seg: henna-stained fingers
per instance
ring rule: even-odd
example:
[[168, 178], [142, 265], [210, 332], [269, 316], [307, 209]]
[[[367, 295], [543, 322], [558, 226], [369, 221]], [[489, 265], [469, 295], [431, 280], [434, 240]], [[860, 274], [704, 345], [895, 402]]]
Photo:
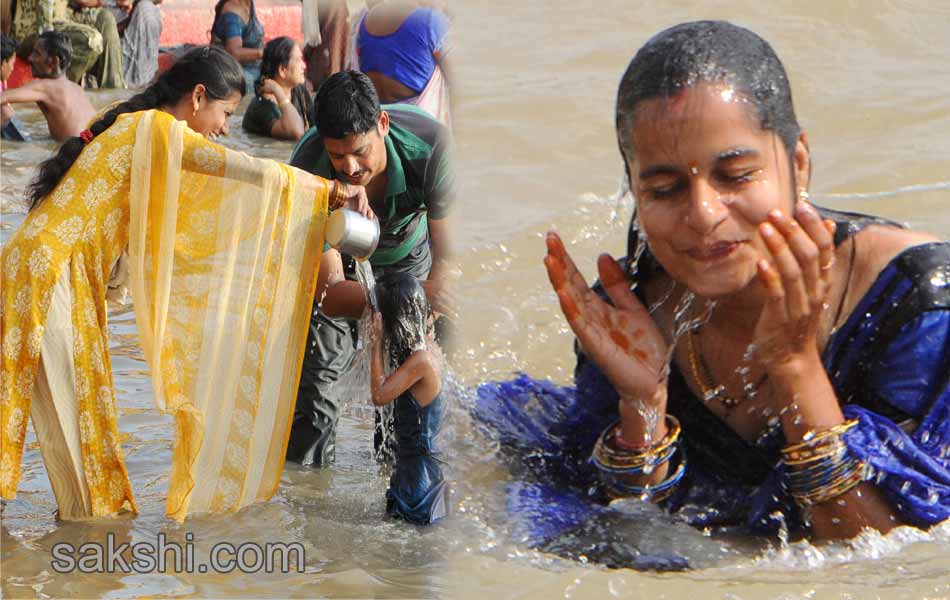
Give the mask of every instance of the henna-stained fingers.
[[774, 266], [770, 271], [776, 271], [781, 281], [788, 317], [793, 320], [798, 320], [808, 316], [811, 312], [811, 305], [802, 275], [802, 271], [784, 235], [770, 223], [765, 222], [759, 225], [759, 231], [771, 255]]
[[630, 285], [625, 273], [616, 260], [608, 254], [604, 253], [599, 256], [597, 265], [601, 283], [608, 296], [616, 307], [638, 313], [643, 309], [630, 290]]

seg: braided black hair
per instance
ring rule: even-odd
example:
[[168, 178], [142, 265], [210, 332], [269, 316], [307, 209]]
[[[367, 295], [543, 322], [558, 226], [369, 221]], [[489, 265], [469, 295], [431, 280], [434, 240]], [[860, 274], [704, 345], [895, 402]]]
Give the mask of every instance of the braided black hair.
[[[107, 112], [88, 128], [95, 137], [110, 127], [119, 115], [128, 113], [174, 105], [184, 96], [191, 93], [197, 84], [203, 84], [208, 98], [214, 100], [226, 99], [236, 92], [244, 95], [246, 86], [243, 70], [238, 62], [223, 49], [211, 46], [204, 46], [190, 50], [178, 60], [150, 86], [140, 93], [119, 104]], [[63, 143], [56, 155], [45, 161], [39, 166], [37, 176], [29, 188], [30, 210], [38, 206], [41, 200], [52, 192], [80, 154], [86, 143], [81, 137], [71, 137]]]

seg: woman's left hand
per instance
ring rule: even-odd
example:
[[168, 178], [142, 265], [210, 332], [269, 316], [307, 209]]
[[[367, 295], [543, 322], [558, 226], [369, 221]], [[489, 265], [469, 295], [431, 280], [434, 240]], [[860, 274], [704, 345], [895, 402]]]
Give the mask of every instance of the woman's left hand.
[[758, 275], [769, 296], [755, 329], [755, 341], [758, 359], [772, 376], [811, 364], [819, 357], [817, 338], [819, 321], [827, 302], [830, 278], [835, 257], [834, 233], [836, 224], [829, 220], [823, 221], [815, 208], [801, 199], [796, 205], [794, 218], [775, 210], [769, 213], [768, 220], [759, 225], [759, 232], [769, 252], [769, 257], [758, 262]]

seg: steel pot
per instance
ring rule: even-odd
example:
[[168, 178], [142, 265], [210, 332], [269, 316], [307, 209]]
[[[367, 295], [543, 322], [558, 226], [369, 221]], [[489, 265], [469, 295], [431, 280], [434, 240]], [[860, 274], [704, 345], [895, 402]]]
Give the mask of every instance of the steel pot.
[[380, 236], [380, 227], [377, 219], [368, 219], [357, 212], [347, 209], [339, 209], [332, 212], [328, 220], [326, 228], [326, 241], [332, 247], [361, 261], [368, 259], [374, 252], [378, 244]]

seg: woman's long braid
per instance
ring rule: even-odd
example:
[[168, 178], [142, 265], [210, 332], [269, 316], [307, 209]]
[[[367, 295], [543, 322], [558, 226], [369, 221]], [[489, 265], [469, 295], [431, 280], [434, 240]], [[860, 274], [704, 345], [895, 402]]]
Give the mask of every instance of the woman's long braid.
[[[204, 97], [209, 100], [222, 100], [236, 93], [243, 97], [245, 85], [243, 70], [238, 62], [222, 48], [205, 46], [192, 49], [180, 58], [151, 85], [144, 91], [117, 105], [89, 127], [89, 132], [95, 137], [110, 127], [121, 114], [174, 106], [182, 99], [193, 92], [200, 83], [204, 88]], [[36, 208], [42, 200], [54, 190], [87, 144], [83, 137], [70, 137], [59, 149], [55, 155], [40, 165], [37, 176], [29, 188], [30, 210]]]
[[[80, 154], [86, 143], [81, 137], [75, 136], [66, 140], [55, 155], [42, 163], [39, 167], [37, 176], [29, 188], [30, 210], [36, 208], [42, 199], [52, 192]], [[164, 82], [160, 80], [139, 94], [134, 96], [105, 113], [103, 117], [93, 123], [89, 128], [94, 137], [110, 127], [121, 114], [156, 108], [175, 100], [173, 91], [168, 89]]]

